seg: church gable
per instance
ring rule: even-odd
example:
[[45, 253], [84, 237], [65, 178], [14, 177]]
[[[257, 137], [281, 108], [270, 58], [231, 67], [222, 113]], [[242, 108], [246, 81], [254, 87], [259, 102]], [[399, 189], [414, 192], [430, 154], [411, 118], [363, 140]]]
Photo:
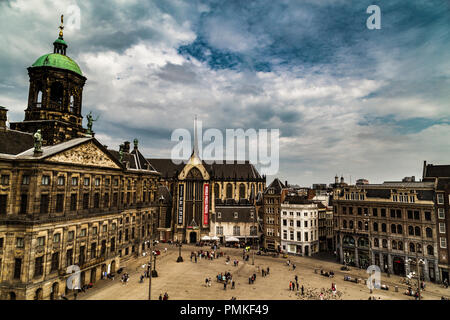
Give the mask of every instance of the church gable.
[[61, 152], [47, 158], [47, 161], [63, 163], [75, 164], [87, 166], [107, 167], [108, 168], [120, 169], [121, 167], [106, 153], [102, 150], [91, 140], [88, 142], [69, 149], [61, 151]]

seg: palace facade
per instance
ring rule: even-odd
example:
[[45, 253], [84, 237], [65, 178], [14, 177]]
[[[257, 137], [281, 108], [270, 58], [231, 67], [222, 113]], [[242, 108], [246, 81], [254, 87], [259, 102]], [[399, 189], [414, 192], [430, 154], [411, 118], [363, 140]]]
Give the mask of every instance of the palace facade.
[[[160, 223], [170, 200], [163, 187], [159, 187], [160, 175], [138, 150], [138, 141], [134, 140], [134, 148], [130, 151], [130, 143], [126, 142], [117, 150], [110, 150], [94, 138], [94, 133], [82, 127], [82, 90], [86, 80], [76, 62], [66, 56], [67, 45], [61, 31], [59, 37], [54, 43], [54, 52], [40, 57], [28, 70], [30, 81], [29, 97], [24, 122], [10, 123], [11, 129], [6, 127], [7, 109], [0, 106], [0, 299], [57, 299], [62, 295], [71, 293], [72, 284], [84, 285], [95, 282], [102, 277], [104, 272], [115, 273], [122, 261], [142, 254], [150, 245]], [[32, 135], [40, 128], [42, 136], [42, 149]]]

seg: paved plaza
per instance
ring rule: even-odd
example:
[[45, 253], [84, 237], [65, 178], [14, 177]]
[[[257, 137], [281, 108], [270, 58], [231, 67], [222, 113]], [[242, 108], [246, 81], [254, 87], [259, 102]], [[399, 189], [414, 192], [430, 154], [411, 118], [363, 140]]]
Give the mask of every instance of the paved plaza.
[[[224, 257], [212, 260], [198, 259], [197, 263], [190, 260], [190, 251], [210, 250], [210, 247], [199, 247], [186, 245], [182, 246], [182, 255], [185, 261], [177, 264], [178, 248], [173, 245], [158, 244], [158, 248], [162, 253], [158, 256], [156, 268], [158, 272], [158, 277], [152, 279], [152, 299], [158, 299], [159, 295], [167, 292], [171, 300], [177, 299], [196, 300], [228, 300], [235, 296], [238, 300], [318, 300], [322, 291], [324, 299], [347, 300], [367, 300], [369, 296], [384, 300], [414, 300], [414, 298], [405, 295], [406, 285], [402, 283], [402, 277], [382, 275], [381, 282], [389, 286], [389, 291], [376, 289], [371, 295], [365, 283], [355, 283], [343, 280], [345, 275], [365, 279], [369, 276], [364, 270], [353, 268], [349, 271], [340, 271], [341, 264], [325, 259], [302, 257], [288, 257], [296, 265], [296, 269], [287, 266], [287, 258], [255, 255], [255, 264], [252, 265], [251, 253], [248, 262], [242, 262], [242, 249], [220, 248], [224, 253]], [[148, 257], [134, 259], [122, 266], [130, 276], [128, 283], [123, 285], [118, 275], [114, 280], [100, 280], [90, 289], [83, 293], [78, 294], [78, 299], [97, 300], [143, 300], [148, 299], [148, 278], [141, 284], [139, 279], [144, 270], [141, 266], [148, 262]], [[443, 296], [450, 297], [450, 289], [446, 289], [437, 284], [427, 283], [426, 290], [421, 294], [424, 300], [439, 299]], [[223, 284], [216, 282], [217, 273], [224, 273], [228, 271], [231, 273], [236, 284], [235, 290], [229, 286], [224, 290]], [[300, 287], [304, 286], [304, 296], [299, 292], [289, 290], [289, 281], [293, 281], [297, 274]], [[335, 274], [334, 278], [330, 278], [320, 275], [320, 269], [327, 271], [332, 270]], [[262, 278], [260, 269], [270, 267], [270, 274]], [[254, 284], [249, 284], [248, 278], [255, 272], [257, 276]], [[205, 277], [209, 277], [213, 280], [211, 287], [205, 286]], [[333, 282], [336, 286], [337, 294], [333, 296], [330, 289]], [[233, 259], [239, 260], [238, 267], [233, 266]], [[231, 257], [231, 262], [226, 264], [226, 255]], [[398, 292], [395, 292], [394, 286], [398, 286]], [[167, 254], [163, 251], [167, 247]]]

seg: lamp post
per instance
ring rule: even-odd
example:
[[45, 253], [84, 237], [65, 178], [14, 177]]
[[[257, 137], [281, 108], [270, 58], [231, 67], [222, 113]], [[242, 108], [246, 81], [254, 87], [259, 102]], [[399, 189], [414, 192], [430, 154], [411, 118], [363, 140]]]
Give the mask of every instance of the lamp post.
[[[418, 258], [417, 254], [416, 253], [416, 257], [415, 262], [416, 262], [417, 278], [417, 284], [418, 300], [421, 300], [421, 292], [420, 279], [421, 281], [420, 272], [420, 263], [424, 264], [424, 262], [423, 260]], [[414, 260], [411, 259], [406, 260], [410, 263]]]
[[179, 263], [179, 262], [183, 262], [183, 259], [181, 255], [181, 249], [182, 245], [181, 242], [178, 241], [179, 251], [179, 255], [176, 262]]
[[[253, 249], [252, 252], [252, 265], [254, 265], [255, 255], [254, 241], [252, 244]], [[255, 213], [252, 207], [251, 211], [252, 209], [253, 217], [253, 224], [254, 230], [257, 230], [255, 226]], [[257, 233], [256, 231], [256, 235], [257, 237]]]

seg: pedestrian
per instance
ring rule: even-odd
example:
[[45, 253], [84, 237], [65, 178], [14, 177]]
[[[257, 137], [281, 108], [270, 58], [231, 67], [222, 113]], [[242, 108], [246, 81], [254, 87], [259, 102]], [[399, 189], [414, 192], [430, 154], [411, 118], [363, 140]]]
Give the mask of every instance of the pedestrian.
[[227, 282], [225, 280], [224, 285], [224, 290], [226, 290]]
[[295, 275], [295, 281], [298, 282], [298, 277], [299, 276]]
[[296, 282], [296, 286], [297, 290], [296, 290], [298, 293], [299, 289], [299, 284], [300, 283]]
[[235, 289], [235, 283], [234, 279], [231, 283], [232, 285], [231, 289]]
[[208, 287], [208, 283], [209, 281], [207, 277], [205, 280], [205, 287]]
[[166, 291], [163, 298], [163, 300], [168, 300], [169, 298], [168, 294], [167, 293]]
[[293, 270], [297, 269], [296, 268], [296, 266], [297, 265], [293, 264]]
[[304, 294], [304, 287], [302, 284], [301, 291], [302, 297]]
[[289, 289], [291, 292], [292, 288], [292, 281], [290, 281], [289, 284]]
[[195, 263], [197, 263], [197, 255], [195, 255]]
[[163, 300], [162, 293], [160, 293], [159, 298], [159, 300]]
[[320, 300], [324, 300], [324, 297], [322, 291], [320, 295]]
[[267, 276], [269, 273], [269, 267], [267, 267]]

